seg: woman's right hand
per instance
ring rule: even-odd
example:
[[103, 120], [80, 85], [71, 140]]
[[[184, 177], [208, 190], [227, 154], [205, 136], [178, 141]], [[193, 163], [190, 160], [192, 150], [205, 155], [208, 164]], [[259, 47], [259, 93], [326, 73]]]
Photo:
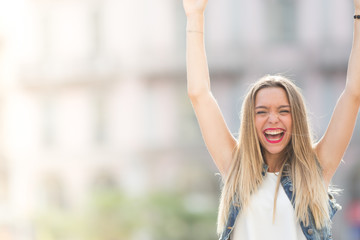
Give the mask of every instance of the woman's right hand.
[[355, 14], [358, 14], [356, 15], [360, 14], [360, 0], [354, 0]]
[[188, 16], [196, 14], [195, 15], [201, 14], [202, 15], [204, 13], [208, 0], [183, 0], [183, 4], [185, 12], [185, 14]]

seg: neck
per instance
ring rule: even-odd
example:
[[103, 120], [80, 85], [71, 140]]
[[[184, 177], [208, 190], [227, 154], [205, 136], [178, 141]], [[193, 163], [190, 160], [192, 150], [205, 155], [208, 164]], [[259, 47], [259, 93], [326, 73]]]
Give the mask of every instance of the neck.
[[279, 172], [281, 168], [284, 157], [284, 154], [282, 153], [275, 154], [265, 153], [264, 155], [264, 159], [266, 163], [268, 166], [268, 172]]

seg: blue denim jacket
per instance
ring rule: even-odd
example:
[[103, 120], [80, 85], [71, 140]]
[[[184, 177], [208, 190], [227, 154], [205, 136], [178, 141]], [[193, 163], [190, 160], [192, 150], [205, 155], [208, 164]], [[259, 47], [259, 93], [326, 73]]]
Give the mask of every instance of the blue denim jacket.
[[[330, 226], [324, 228], [319, 230], [315, 226], [315, 222], [311, 211], [309, 215], [309, 220], [310, 224], [306, 227], [301, 220], [300, 225], [305, 236], [307, 240], [331, 240], [332, 236]], [[230, 236], [234, 226], [237, 216], [240, 211], [240, 206], [237, 204], [231, 204], [230, 209], [229, 217], [224, 230], [219, 240], [230, 240]], [[294, 198], [292, 202], [293, 192], [293, 185], [290, 177], [283, 175], [280, 180], [286, 194], [294, 207]], [[338, 204], [337, 204], [333, 196], [329, 193], [330, 217], [331, 219], [340, 208], [342, 207]], [[265, 163], [262, 174], [264, 177], [267, 171], [268, 167]]]

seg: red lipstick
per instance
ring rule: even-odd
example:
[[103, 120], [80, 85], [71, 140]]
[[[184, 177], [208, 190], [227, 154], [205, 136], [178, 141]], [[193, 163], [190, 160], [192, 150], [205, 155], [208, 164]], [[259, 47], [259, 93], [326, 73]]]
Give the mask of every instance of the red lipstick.
[[286, 130], [282, 128], [268, 128], [263, 131], [263, 132], [265, 139], [270, 143], [274, 144], [278, 143], [282, 141], [285, 135]]

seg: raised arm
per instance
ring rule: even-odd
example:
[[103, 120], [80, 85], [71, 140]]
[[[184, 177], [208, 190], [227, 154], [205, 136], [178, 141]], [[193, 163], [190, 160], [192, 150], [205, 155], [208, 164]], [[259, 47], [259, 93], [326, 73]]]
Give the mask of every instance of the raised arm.
[[187, 43], [186, 53], [187, 57], [187, 81], [188, 93], [197, 117], [203, 138], [208, 149], [212, 157], [220, 172], [223, 176], [227, 174], [232, 158], [232, 152], [236, 145], [236, 141], [230, 132], [226, 124], [216, 101], [211, 92], [210, 85], [210, 80], [204, 44], [204, 11], [208, 0], [182, 0], [187, 18], [187, 35], [186, 39]]
[[[337, 103], [327, 130], [324, 135], [315, 148], [317, 152], [320, 162], [324, 170], [325, 181], [329, 183], [337, 168], [345, 152], [351, 138], [353, 132], [360, 103], [360, 25], [360, 19], [354, 19], [353, 43], [348, 65], [348, 69], [345, 88]], [[354, 0], [355, 8], [355, 15], [360, 15], [360, 0]]]

